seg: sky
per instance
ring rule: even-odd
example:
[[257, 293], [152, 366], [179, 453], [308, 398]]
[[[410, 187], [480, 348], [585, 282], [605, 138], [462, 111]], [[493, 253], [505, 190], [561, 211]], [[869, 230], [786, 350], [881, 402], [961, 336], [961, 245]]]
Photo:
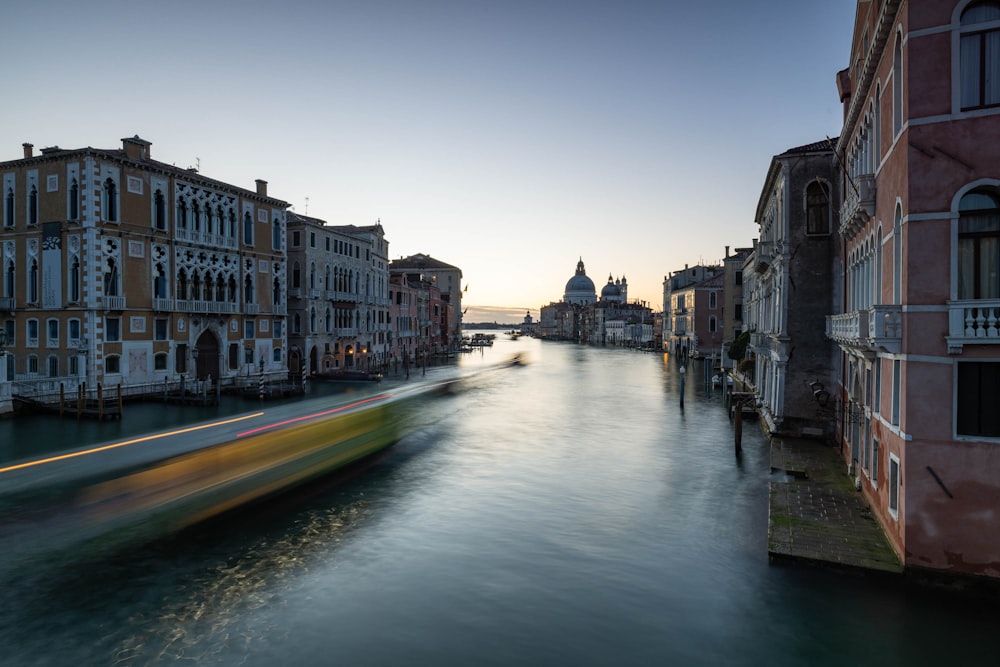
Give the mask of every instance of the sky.
[[726, 247], [747, 247], [757, 235], [754, 213], [772, 155], [838, 134], [843, 120], [834, 75], [848, 65], [856, 3], [851, 0], [717, 0], [713, 2], [618, 0], [287, 0], [283, 2], [183, 0], [169, 2], [36, 0], [5, 6], [0, 24], [0, 60], [4, 65], [4, 103], [0, 108], [0, 161], [22, 158], [21, 143], [68, 148], [120, 148], [122, 137], [137, 135], [152, 143], [151, 157], [181, 167], [197, 166], [203, 175], [254, 191], [256, 178], [268, 181], [268, 194], [331, 224], [384, 225], [392, 259], [422, 252], [463, 269], [467, 321], [514, 322], [561, 297], [581, 257], [598, 293], [610, 277], [628, 279], [628, 297], [661, 309], [663, 277], [685, 266], [722, 260]]

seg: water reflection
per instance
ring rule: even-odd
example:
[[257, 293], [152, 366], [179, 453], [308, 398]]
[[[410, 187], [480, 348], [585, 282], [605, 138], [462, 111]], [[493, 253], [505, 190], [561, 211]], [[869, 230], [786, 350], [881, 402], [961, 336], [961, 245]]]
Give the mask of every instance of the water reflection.
[[100, 562], [74, 561], [74, 555], [8, 587], [0, 618], [0, 641], [16, 664], [332, 664], [538, 665], [753, 664], [797, 665], [979, 663], [993, 660], [997, 610], [901, 586], [898, 582], [769, 565], [766, 557], [768, 446], [754, 424], [744, 426], [743, 457], [734, 458], [732, 428], [718, 395], [690, 381], [680, 409], [676, 365], [658, 355], [498, 338], [494, 349], [463, 358], [464, 366], [483, 366], [518, 351], [530, 354], [531, 364], [478, 378], [425, 414], [420, 428], [376, 459], [292, 494]]

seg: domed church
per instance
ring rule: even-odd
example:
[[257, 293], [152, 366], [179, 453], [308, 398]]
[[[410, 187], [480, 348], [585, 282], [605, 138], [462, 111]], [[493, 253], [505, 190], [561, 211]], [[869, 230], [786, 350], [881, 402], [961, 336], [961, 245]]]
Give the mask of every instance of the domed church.
[[627, 303], [627, 281], [624, 276], [618, 280], [614, 280], [609, 273], [608, 283], [603, 288], [601, 292], [601, 302], [612, 302], [624, 304]]
[[570, 304], [585, 306], [595, 303], [597, 299], [595, 286], [592, 280], [586, 274], [582, 257], [578, 262], [575, 275], [569, 279], [566, 285], [563, 301]]

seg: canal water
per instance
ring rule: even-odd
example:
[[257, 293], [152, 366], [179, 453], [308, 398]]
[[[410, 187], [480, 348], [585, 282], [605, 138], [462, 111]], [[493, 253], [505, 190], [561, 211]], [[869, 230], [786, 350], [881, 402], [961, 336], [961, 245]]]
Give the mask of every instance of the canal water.
[[[768, 444], [754, 424], [744, 427], [742, 458], [734, 457], [733, 432], [719, 394], [705, 388], [698, 372], [689, 373], [682, 409], [678, 367], [662, 355], [523, 339], [513, 342], [500, 335], [494, 347], [462, 357], [463, 367], [487, 366], [518, 352], [531, 363], [474, 377], [464, 392], [440, 400], [410, 435], [376, 457], [308, 487], [157, 541], [106, 555], [96, 562], [69, 551], [43, 567], [3, 583], [0, 611], [0, 659], [4, 665], [789, 665], [996, 664], [997, 606], [880, 579], [767, 562]], [[49, 419], [0, 423], [1, 454], [7, 461], [38, 447], [75, 446], [216, 416], [220, 411], [128, 405], [122, 423], [99, 425]]]

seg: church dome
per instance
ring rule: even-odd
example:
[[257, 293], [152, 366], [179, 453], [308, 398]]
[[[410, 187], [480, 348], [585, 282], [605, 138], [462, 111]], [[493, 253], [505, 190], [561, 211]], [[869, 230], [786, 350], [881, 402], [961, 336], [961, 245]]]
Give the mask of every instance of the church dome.
[[602, 300], [608, 297], [617, 297], [621, 295], [621, 290], [619, 286], [615, 284], [611, 276], [609, 275], [608, 283], [603, 288], [601, 292]]
[[577, 265], [576, 273], [566, 284], [564, 298], [564, 302], [585, 305], [596, 302], [596, 290], [593, 281], [586, 275], [585, 271], [584, 264], [581, 258]]

